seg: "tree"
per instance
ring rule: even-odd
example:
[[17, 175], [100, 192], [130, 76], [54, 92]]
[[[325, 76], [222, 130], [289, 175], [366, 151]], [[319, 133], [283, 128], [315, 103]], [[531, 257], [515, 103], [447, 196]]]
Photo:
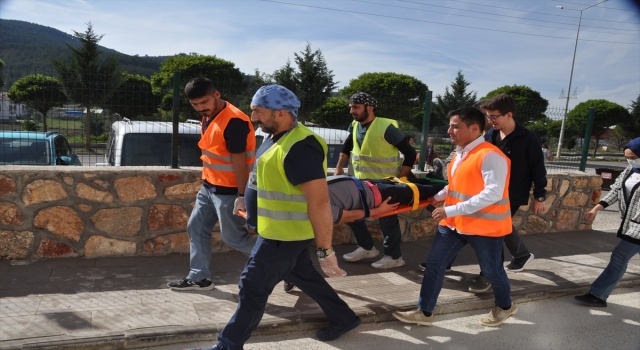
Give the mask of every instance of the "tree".
[[587, 100], [579, 104], [567, 114], [566, 124], [571, 128], [579, 130], [586, 130], [588, 119], [588, 112], [590, 107], [595, 107], [595, 114], [593, 122], [591, 136], [595, 136], [595, 147], [593, 157], [595, 157], [597, 152], [600, 137], [608, 131], [610, 127], [626, 120], [629, 116], [629, 112], [622, 106], [612, 102], [603, 99]]
[[399, 120], [407, 121], [417, 128], [421, 128], [423, 116], [425, 92], [428, 90], [428, 86], [418, 79], [408, 75], [390, 72], [377, 72], [375, 73], [365, 73], [350, 81], [348, 85], [339, 91], [340, 95], [348, 99], [353, 94], [360, 91], [368, 93], [378, 100], [378, 106], [375, 113], [378, 116]]
[[104, 106], [114, 113], [118, 113], [120, 116], [129, 118], [146, 119], [151, 115], [157, 112], [160, 105], [161, 100], [160, 96], [153, 94], [150, 80], [140, 75], [136, 75], [123, 72], [120, 85], [105, 103]]
[[191, 106], [183, 91], [187, 82], [193, 78], [198, 77], [206, 77], [211, 79], [221, 95], [222, 99], [227, 100], [238, 106], [241, 97], [246, 88], [246, 84], [244, 80], [244, 76], [234, 63], [215, 56], [205, 55], [200, 55], [196, 53], [191, 53], [188, 55], [182, 54], [167, 58], [162, 64], [159, 72], [152, 75], [151, 80], [152, 90], [154, 94], [161, 96], [161, 108], [165, 110], [171, 110], [173, 98], [173, 77], [175, 71], [180, 71], [180, 111], [182, 120], [191, 118], [200, 120], [199, 115]]
[[549, 104], [548, 100], [542, 98], [539, 92], [523, 85], [515, 85], [511, 86], [503, 86], [491, 91], [484, 97], [481, 100], [487, 99], [503, 93], [510, 95], [516, 102], [516, 111], [514, 119], [520, 123], [527, 125], [545, 117], [545, 112]]
[[349, 124], [353, 121], [353, 117], [349, 113], [348, 100], [343, 97], [329, 97], [324, 104], [318, 109], [311, 113], [311, 121], [318, 124], [323, 127], [337, 128], [346, 130]]
[[622, 129], [628, 138], [634, 138], [640, 136], [640, 96], [639, 94], [635, 101], [632, 100], [629, 109], [630, 114], [629, 118], [619, 123]]
[[537, 134], [539, 137], [544, 138], [552, 135], [549, 130], [552, 125], [553, 122], [554, 121], [547, 117], [546, 117], [539, 119], [529, 125], [528, 126], [527, 128]]
[[68, 99], [62, 90], [64, 86], [55, 78], [39, 74], [34, 75], [29, 75], [19, 79], [12, 85], [8, 92], [7, 96], [15, 103], [21, 103], [39, 112], [43, 115], [43, 121], [44, 131], [47, 132], [47, 114], [52, 108], [62, 106]]
[[607, 136], [605, 138], [610, 144], [616, 147], [618, 151], [622, 151], [623, 149], [629, 141], [626, 130], [619, 123], [614, 129], [610, 129]]
[[4, 87], [5, 83], [2, 73], [2, 71], [5, 65], [4, 61], [1, 58], [0, 60], [0, 89], [2, 89]]
[[449, 87], [445, 87], [445, 91], [444, 95], [436, 95], [436, 102], [433, 106], [432, 111], [432, 116], [433, 126], [438, 125], [448, 125], [449, 122], [446, 117], [450, 111], [464, 107], [474, 105], [477, 101], [477, 94], [475, 91], [467, 92], [467, 88], [471, 83], [465, 80], [462, 70], [459, 70], [455, 80], [450, 84], [451, 90], [450, 92]]
[[297, 66], [297, 70], [293, 68], [289, 60], [281, 69], [275, 71], [272, 77], [275, 83], [279, 84], [286, 87], [296, 93], [301, 102], [301, 105], [298, 111], [298, 119], [303, 122], [309, 118], [312, 112], [321, 107], [330, 96], [332, 91], [336, 88], [337, 84], [333, 79], [334, 77], [333, 71], [329, 70], [325, 60], [320, 49], [312, 52], [311, 45], [307, 43], [305, 50], [299, 53], [294, 53], [294, 60]]
[[91, 110], [93, 106], [101, 106], [111, 95], [119, 85], [121, 74], [119, 70], [117, 59], [112, 55], [105, 64], [100, 65], [100, 57], [102, 53], [98, 48], [98, 43], [104, 35], [97, 35], [93, 29], [90, 21], [84, 34], [73, 30], [75, 37], [82, 43], [78, 49], [66, 44], [71, 53], [71, 62], [68, 64], [64, 62], [52, 59], [53, 66], [57, 73], [63, 86], [63, 91], [70, 100], [83, 106], [88, 111], [85, 120], [85, 149], [91, 149]]

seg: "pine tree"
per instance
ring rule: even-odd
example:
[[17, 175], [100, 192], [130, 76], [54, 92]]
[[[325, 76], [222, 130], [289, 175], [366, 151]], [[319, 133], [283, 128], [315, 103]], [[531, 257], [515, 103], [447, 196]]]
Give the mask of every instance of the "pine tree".
[[437, 101], [432, 110], [432, 116], [433, 126], [444, 125], [448, 125], [448, 121], [446, 117], [449, 111], [464, 107], [471, 106], [477, 103], [477, 92], [473, 91], [467, 93], [467, 88], [471, 83], [465, 80], [462, 70], [459, 70], [455, 80], [451, 83], [450, 88], [446, 86], [444, 95], [436, 95], [436, 99]]
[[66, 44], [71, 53], [71, 60], [69, 64], [53, 59], [51, 60], [63, 86], [63, 91], [70, 100], [83, 106], [87, 111], [85, 122], [85, 146], [87, 150], [91, 149], [91, 108], [103, 104], [112, 94], [120, 84], [121, 75], [117, 60], [113, 55], [104, 65], [100, 65], [99, 58], [102, 53], [98, 48], [98, 43], [104, 35], [98, 35], [93, 30], [91, 22], [88, 22], [87, 29], [84, 33], [74, 31], [74, 35], [82, 44], [78, 49]]
[[322, 106], [330, 95], [332, 90], [336, 89], [337, 83], [333, 81], [334, 75], [332, 71], [327, 68], [327, 64], [320, 50], [312, 51], [311, 46], [308, 42], [305, 50], [299, 53], [294, 53], [294, 60], [297, 66], [297, 70], [294, 70], [289, 61], [281, 69], [274, 71], [273, 78], [276, 83], [284, 86], [295, 92], [301, 102], [298, 116], [301, 122], [309, 119], [311, 113]]

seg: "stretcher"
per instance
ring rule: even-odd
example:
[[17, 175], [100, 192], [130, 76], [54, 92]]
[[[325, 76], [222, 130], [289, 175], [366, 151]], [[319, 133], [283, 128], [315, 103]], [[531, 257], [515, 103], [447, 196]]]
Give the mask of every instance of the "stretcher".
[[[369, 217], [372, 218], [379, 218], [402, 213], [415, 210], [413, 205], [401, 205], [394, 210], [378, 215]], [[428, 200], [424, 200], [419, 202], [417, 208], [421, 208], [425, 207], [430, 212], [434, 212], [432, 211], [436, 208], [430, 204]], [[236, 214], [246, 219], [246, 212], [241, 210]]]
[[413, 204], [409, 205], [401, 205], [396, 208], [397, 209], [378, 215], [369, 217], [372, 218], [379, 218], [388, 216], [414, 210], [425, 207], [431, 213], [436, 208], [427, 200], [423, 200], [418, 203], [418, 204], [415, 208]]
[[[419, 200], [419, 192], [415, 184], [410, 182], [406, 177], [399, 178], [393, 177], [386, 178], [393, 182], [408, 185], [411, 189], [413, 193], [413, 204], [401, 205], [391, 211], [379, 215], [373, 216], [369, 216], [369, 209], [366, 204], [364, 190], [361, 181], [352, 176], [350, 178], [354, 181], [360, 193], [360, 199], [365, 212], [365, 218], [379, 218], [414, 210], [424, 207], [431, 213], [436, 208], [430, 204], [429, 200]], [[238, 211], [238, 215], [246, 219], [246, 212], [242, 211]]]

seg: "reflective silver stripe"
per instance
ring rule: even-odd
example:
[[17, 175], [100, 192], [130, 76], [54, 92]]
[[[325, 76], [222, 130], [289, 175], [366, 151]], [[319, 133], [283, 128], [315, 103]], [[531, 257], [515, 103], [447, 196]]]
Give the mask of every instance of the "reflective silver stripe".
[[231, 165], [213, 164], [205, 162], [203, 162], [203, 166], [206, 168], [212, 169], [220, 171], [224, 171], [229, 172], [233, 171], [233, 166]]
[[[458, 199], [462, 201], [466, 201], [472, 198], [473, 196], [466, 195], [457, 191], [449, 190], [447, 193], [448, 196]], [[508, 198], [504, 198], [493, 204], [501, 205], [505, 205], [509, 203], [509, 199]]]
[[207, 156], [216, 159], [229, 162], [233, 161], [231, 156], [221, 156], [208, 151], [209, 150], [203, 150], [203, 153]]
[[[223, 156], [217, 155], [207, 150], [203, 150], [203, 153], [207, 156], [216, 159], [229, 162], [232, 162], [232, 156]], [[256, 151], [250, 151], [245, 153], [246, 158], [253, 158], [255, 155]]]
[[280, 220], [303, 221], [309, 221], [308, 213], [304, 212], [279, 211], [277, 211], [261, 208], [259, 206], [258, 211], [258, 215], [261, 216], [267, 217], [271, 219]]
[[362, 155], [356, 156], [352, 154], [353, 160], [358, 161], [378, 162], [382, 163], [395, 162], [400, 160], [401, 158], [398, 156], [391, 157], [385, 158], [371, 157]]
[[[216, 164], [212, 164], [205, 161], [204, 163], [203, 161], [203, 166], [206, 168], [212, 169], [223, 172], [233, 172], [233, 165]], [[253, 165], [250, 165], [246, 167], [250, 173], [253, 169]]]
[[467, 215], [465, 216], [467, 216], [489, 220], [501, 221], [511, 216], [510, 210], [506, 210], [508, 211], [505, 213], [499, 214], [493, 213], [477, 212]]
[[293, 194], [289, 195], [282, 192], [276, 191], [271, 191], [260, 189], [258, 191], [258, 197], [269, 200], [287, 201], [291, 202], [295, 202], [306, 203], [306, 198], [304, 194]]
[[370, 167], [354, 166], [354, 171], [365, 172], [375, 173], [394, 174], [398, 174], [401, 168], [400, 167], [390, 168], [374, 168]]

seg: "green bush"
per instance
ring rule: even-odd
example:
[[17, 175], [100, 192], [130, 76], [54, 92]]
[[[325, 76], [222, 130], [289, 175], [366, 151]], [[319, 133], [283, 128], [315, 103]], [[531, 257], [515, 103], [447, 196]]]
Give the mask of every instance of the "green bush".
[[37, 131], [39, 130], [39, 126], [38, 125], [35, 121], [31, 120], [25, 120], [20, 123], [23, 130], [26, 131]]

